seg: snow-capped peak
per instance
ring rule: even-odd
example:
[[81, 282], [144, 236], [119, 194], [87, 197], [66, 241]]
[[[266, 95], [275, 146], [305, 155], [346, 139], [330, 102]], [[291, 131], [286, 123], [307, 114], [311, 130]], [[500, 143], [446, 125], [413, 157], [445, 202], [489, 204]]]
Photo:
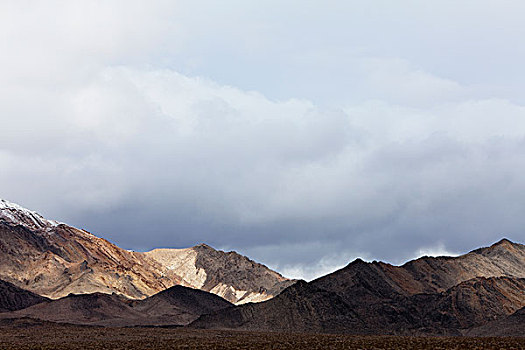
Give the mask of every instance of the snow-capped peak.
[[33, 230], [36, 229], [43, 230], [50, 229], [60, 224], [59, 222], [52, 220], [48, 220], [39, 214], [35, 212], [22, 207], [16, 204], [0, 198], [0, 221], [4, 221], [16, 225], [21, 225]]

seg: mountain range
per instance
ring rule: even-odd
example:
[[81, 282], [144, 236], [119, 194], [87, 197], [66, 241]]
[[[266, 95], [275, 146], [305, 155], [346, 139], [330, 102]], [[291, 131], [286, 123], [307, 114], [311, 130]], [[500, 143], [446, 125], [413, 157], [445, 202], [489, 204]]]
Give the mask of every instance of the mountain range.
[[432, 334], [461, 335], [472, 329], [509, 316], [525, 306], [525, 246], [504, 239], [489, 247], [478, 249], [458, 257], [423, 257], [400, 266], [396, 266], [376, 261], [369, 263], [357, 259], [342, 269], [308, 283], [300, 281], [269, 301], [233, 307], [202, 316], [191, 325], [196, 328], [315, 332], [369, 334], [402, 334], [407, 335]]
[[117, 293], [132, 299], [145, 298], [175, 285], [180, 285], [212, 292], [235, 304], [268, 300], [294, 282], [282, 276], [278, 273], [235, 252], [225, 252], [216, 250], [205, 244], [185, 249], [156, 249], [145, 253], [128, 251], [88, 232], [56, 221], [46, 219], [37, 213], [5, 200], [0, 200], [0, 279], [45, 297], [56, 299], [72, 294], [103, 293]]
[[110, 326], [184, 326], [195, 329], [221, 329], [259, 331], [365, 334], [427, 335], [525, 335], [525, 246], [506, 239], [457, 257], [422, 257], [399, 266], [378, 261], [368, 262], [358, 259], [341, 269], [310, 282], [291, 280], [235, 252], [218, 251], [205, 244], [183, 249], [157, 249], [144, 253], [128, 251], [90, 233], [59, 222], [48, 220], [36, 213], [0, 199], [0, 321], [23, 318], [87, 325]]

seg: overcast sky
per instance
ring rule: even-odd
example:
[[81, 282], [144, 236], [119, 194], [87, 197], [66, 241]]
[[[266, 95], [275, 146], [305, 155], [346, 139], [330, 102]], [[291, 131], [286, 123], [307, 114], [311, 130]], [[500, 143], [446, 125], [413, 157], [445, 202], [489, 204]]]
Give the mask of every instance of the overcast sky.
[[205, 242], [219, 249], [236, 250], [291, 277], [312, 278], [331, 271], [358, 257], [399, 263], [424, 254], [458, 254], [505, 238], [525, 242], [525, 43], [525, 2], [500, 0], [429, 1], [228, 1], [0, 1], [0, 196], [53, 218], [83, 228], [128, 249], [147, 250], [157, 247], [185, 247]]

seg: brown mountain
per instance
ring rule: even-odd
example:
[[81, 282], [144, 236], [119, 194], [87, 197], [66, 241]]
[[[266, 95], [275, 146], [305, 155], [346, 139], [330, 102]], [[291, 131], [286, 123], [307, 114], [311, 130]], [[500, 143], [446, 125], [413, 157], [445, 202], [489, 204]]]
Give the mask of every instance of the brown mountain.
[[40, 296], [34, 293], [27, 291], [16, 286], [8, 282], [0, 280], [0, 312], [5, 312], [18, 310], [26, 308], [36, 304], [49, 301], [49, 299]]
[[453, 258], [442, 257], [417, 259], [402, 266], [394, 266], [379, 262], [367, 263], [359, 259], [340, 270], [309, 283], [301, 282], [288, 288], [272, 300], [257, 304], [240, 305], [201, 317], [191, 325], [198, 328], [223, 328], [248, 330], [293, 331], [304, 331], [371, 334], [445, 334], [458, 335], [469, 329], [509, 315], [525, 305], [525, 246], [503, 240], [487, 248], [479, 249], [459, 257]]
[[111, 243], [88, 232], [55, 221], [47, 220], [37, 213], [0, 199], [0, 278], [20, 287], [50, 298], [59, 298], [71, 294], [98, 293], [118, 293], [130, 298], [142, 299], [175, 285], [181, 285], [206, 290], [221, 296], [234, 303], [265, 300], [271, 298], [293, 282], [266, 267], [234, 252], [225, 253], [204, 245], [183, 249], [159, 249], [146, 253], [132, 252], [122, 249]]
[[396, 266], [381, 262], [366, 263], [357, 260], [346, 267], [331, 274], [320, 278], [313, 282], [319, 287], [344, 293], [348, 289], [366, 280], [370, 286], [380, 290], [386, 296], [394, 294], [409, 295], [420, 293], [432, 293], [444, 291], [462, 282], [478, 277], [500, 277], [504, 276], [521, 278], [525, 278], [525, 245], [513, 243], [505, 238], [489, 247], [477, 249], [469, 253], [456, 257], [424, 257], [410, 261], [401, 266]]
[[141, 300], [131, 300], [116, 294], [93, 293], [76, 295], [72, 294], [60, 299], [41, 303], [18, 311], [1, 314], [0, 319], [12, 319], [29, 318], [46, 321], [86, 325], [111, 326], [137, 326], [152, 325], [156, 326], [165, 325], [175, 326], [180, 325], [186, 325], [201, 315], [222, 309], [234, 305], [218, 296], [204, 291], [181, 286], [174, 286], [151, 297]]
[[0, 221], [0, 277], [14, 284], [50, 298], [58, 298], [72, 293], [117, 292], [132, 298], [142, 298], [170, 286], [171, 280], [161, 275], [160, 267], [149, 263], [142, 255], [128, 252], [115, 246], [107, 241], [80, 230], [61, 224], [50, 228], [46, 231], [33, 230], [21, 225], [14, 226]]

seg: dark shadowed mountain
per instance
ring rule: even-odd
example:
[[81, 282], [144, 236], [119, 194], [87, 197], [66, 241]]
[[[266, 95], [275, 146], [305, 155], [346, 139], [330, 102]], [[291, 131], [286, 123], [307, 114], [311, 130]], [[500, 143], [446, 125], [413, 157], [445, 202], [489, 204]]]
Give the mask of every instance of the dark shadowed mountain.
[[418, 307], [418, 314], [421, 315], [422, 327], [453, 329], [467, 329], [485, 324], [494, 320], [504, 318], [525, 306], [525, 278], [497, 277], [479, 277], [461, 283], [442, 293], [429, 295], [419, 294], [410, 297], [410, 303]]
[[113, 294], [93, 293], [78, 295], [72, 294], [68, 296], [46, 303], [37, 304], [28, 308], [7, 314], [0, 315], [3, 318], [20, 318], [27, 317], [40, 320], [63, 323], [91, 325], [126, 325], [133, 320], [139, 320], [142, 315], [131, 308], [123, 297]]
[[484, 336], [488, 335], [493, 336], [506, 336], [521, 337], [525, 336], [525, 307], [507, 317], [491, 322], [479, 327], [474, 328], [466, 333], [466, 335], [471, 336]]
[[503, 240], [487, 248], [482, 248], [456, 258], [421, 258], [400, 266], [394, 266], [379, 262], [367, 263], [359, 259], [340, 270], [309, 283], [301, 282], [288, 288], [272, 300], [257, 304], [250, 304], [230, 308], [201, 317], [190, 326], [198, 328], [221, 328], [251, 330], [288, 331], [309, 331], [335, 333], [383, 334], [442, 334], [459, 335], [467, 330], [510, 315], [525, 305], [525, 246]]
[[0, 280], [0, 312], [5, 312], [18, 310], [26, 308], [36, 304], [49, 301], [50, 300], [46, 298], [26, 290], [20, 288], [8, 282]]
[[233, 306], [233, 304], [214, 294], [200, 290], [181, 286], [175, 286], [140, 301], [135, 301], [131, 304], [134, 310], [139, 312], [144, 315], [142, 324], [165, 325], [186, 325], [193, 321], [201, 315], [211, 313], [218, 310]]
[[54, 322], [87, 325], [110, 326], [168, 325], [172, 326], [181, 325], [186, 325], [201, 315], [234, 305], [218, 296], [204, 291], [180, 286], [175, 286], [141, 301], [131, 300], [115, 294], [96, 293], [77, 295], [72, 294], [60, 299], [34, 305], [25, 309], [0, 315], [2, 319], [29, 318]]

